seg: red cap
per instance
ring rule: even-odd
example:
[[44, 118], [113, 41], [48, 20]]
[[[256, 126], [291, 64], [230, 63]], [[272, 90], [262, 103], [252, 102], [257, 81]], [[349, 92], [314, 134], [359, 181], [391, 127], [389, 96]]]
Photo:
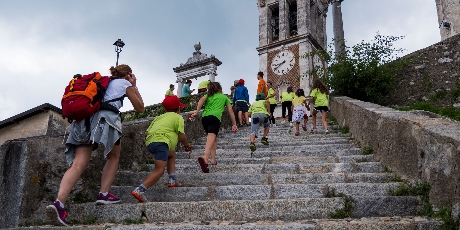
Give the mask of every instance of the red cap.
[[242, 79], [241, 79], [237, 82], [241, 85], [243, 85], [245, 81]]
[[173, 96], [166, 96], [162, 103], [164, 106], [165, 110], [175, 110], [180, 107], [183, 108], [187, 107], [186, 106], [185, 104], [181, 103], [179, 99], [176, 95], [171, 95]]

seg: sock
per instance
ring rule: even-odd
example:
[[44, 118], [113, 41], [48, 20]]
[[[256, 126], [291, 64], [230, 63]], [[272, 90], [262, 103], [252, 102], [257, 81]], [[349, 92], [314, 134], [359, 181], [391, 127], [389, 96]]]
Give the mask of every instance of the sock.
[[64, 208], [64, 205], [60, 200], [56, 199], [56, 200], [59, 204], [61, 208]]
[[142, 184], [140, 185], [138, 186], [140, 187], [138, 187], [141, 192], [144, 192], [148, 189]]
[[107, 196], [108, 192], [101, 193], [100, 191], [100, 194], [104, 195], [102, 196]]
[[171, 173], [170, 175], [169, 173], [169, 179], [172, 180], [170, 179], [175, 180], [176, 180], [176, 176], [175, 173]]

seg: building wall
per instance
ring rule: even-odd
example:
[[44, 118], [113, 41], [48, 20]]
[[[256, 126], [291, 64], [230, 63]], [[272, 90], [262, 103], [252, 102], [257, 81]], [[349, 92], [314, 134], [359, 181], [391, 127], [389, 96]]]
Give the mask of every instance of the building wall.
[[0, 146], [8, 140], [44, 135], [50, 134], [64, 133], [64, 132], [68, 125], [68, 123], [66, 120], [62, 119], [62, 115], [52, 110], [48, 110], [41, 113], [13, 124], [0, 129]]
[[441, 36], [441, 40], [444, 40], [453, 36], [454, 36], [460, 32], [460, 2], [457, 0], [436, 0], [436, 4], [438, 15], [438, 22]]

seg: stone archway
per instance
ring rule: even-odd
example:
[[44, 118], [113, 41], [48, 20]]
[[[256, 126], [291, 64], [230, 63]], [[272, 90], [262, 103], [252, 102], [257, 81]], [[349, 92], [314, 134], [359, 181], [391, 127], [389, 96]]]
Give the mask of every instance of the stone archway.
[[194, 44], [195, 52], [193, 52], [193, 56], [189, 58], [185, 64], [181, 63], [179, 67], [173, 68], [177, 78], [176, 83], [178, 83], [177, 94], [178, 98], [182, 96], [182, 89], [186, 80], [196, 79], [202, 76], [208, 75], [210, 81], [214, 82], [217, 75], [217, 67], [223, 63], [212, 54], [208, 58], [206, 53], [200, 53], [201, 46], [200, 42]]

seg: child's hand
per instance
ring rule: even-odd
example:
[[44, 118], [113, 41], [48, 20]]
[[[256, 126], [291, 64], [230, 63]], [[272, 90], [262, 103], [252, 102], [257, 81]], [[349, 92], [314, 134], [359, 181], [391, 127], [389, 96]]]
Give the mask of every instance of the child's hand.
[[191, 152], [192, 148], [192, 146], [188, 145], [189, 146], [184, 146], [184, 150], [187, 152]]
[[232, 132], [234, 132], [238, 131], [238, 129], [237, 125], [233, 125], [232, 128]]

